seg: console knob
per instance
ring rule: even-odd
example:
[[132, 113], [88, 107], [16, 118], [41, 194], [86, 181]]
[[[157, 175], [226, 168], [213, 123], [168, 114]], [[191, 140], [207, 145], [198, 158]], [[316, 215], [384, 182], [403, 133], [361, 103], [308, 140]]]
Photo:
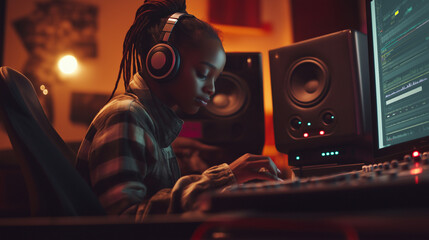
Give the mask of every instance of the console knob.
[[398, 168], [399, 164], [399, 161], [395, 159], [391, 161], [391, 167], [394, 168]]
[[384, 162], [383, 165], [383, 169], [385, 170], [389, 170], [391, 168], [391, 164], [388, 162]]
[[327, 125], [329, 125], [333, 123], [335, 119], [335, 117], [332, 113], [328, 112], [327, 112], [323, 114], [322, 118], [323, 122]]
[[291, 119], [290, 124], [292, 128], [292, 129], [297, 130], [301, 127], [302, 123], [302, 122], [299, 118], [295, 117]]
[[405, 162], [411, 163], [413, 159], [412, 159], [411, 155], [408, 154], [404, 156], [403, 159]]

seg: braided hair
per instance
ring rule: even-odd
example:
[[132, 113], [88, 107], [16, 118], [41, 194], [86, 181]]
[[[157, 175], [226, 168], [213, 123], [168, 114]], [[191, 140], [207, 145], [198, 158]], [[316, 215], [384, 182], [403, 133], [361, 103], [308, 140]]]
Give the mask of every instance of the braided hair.
[[[128, 86], [131, 78], [135, 73], [142, 71], [145, 57], [151, 48], [158, 43], [164, 26], [169, 16], [177, 12], [181, 12], [186, 13], [186, 4], [185, 0], [145, 0], [144, 4], [139, 7], [136, 13], [134, 21], [127, 33], [124, 40], [123, 47], [123, 54], [119, 70], [114, 89], [109, 99], [112, 99], [117, 89], [121, 76], [123, 78], [125, 90]], [[212, 26], [205, 22], [194, 17], [183, 17], [176, 25], [174, 30], [168, 42], [176, 47], [186, 45], [195, 48], [199, 48], [201, 41], [201, 37], [208, 37], [220, 40], [218, 32]]]

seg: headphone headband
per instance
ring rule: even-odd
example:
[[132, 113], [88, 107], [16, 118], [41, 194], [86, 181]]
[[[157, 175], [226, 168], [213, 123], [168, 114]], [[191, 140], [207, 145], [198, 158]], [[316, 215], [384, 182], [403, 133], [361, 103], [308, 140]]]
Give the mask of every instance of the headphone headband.
[[181, 17], [182, 17], [188, 14], [180, 12], [179, 12], [176, 12], [169, 17], [162, 31], [161, 37], [160, 41], [166, 43], [167, 43], [170, 37], [172, 31], [174, 27]]

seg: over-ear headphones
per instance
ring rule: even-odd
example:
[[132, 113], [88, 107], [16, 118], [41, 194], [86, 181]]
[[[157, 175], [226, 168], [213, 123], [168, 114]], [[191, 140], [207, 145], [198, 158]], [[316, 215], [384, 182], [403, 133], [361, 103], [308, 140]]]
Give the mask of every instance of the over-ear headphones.
[[160, 38], [159, 43], [152, 47], [149, 51], [146, 57], [146, 70], [149, 76], [155, 80], [159, 82], [166, 82], [172, 79], [177, 73], [179, 69], [181, 59], [178, 50], [173, 46], [168, 43], [169, 39], [174, 27], [181, 17], [186, 16], [191, 16], [185, 13], [178, 12], [171, 15], [164, 26]]

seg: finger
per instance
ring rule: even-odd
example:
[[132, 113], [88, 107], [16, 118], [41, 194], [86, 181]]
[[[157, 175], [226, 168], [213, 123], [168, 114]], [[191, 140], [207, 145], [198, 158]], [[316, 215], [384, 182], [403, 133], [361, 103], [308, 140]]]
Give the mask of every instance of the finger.
[[277, 176], [279, 170], [275, 164], [271, 161], [267, 159], [263, 160], [261, 160], [249, 162], [249, 166], [250, 168], [255, 170], [258, 171], [262, 168], [264, 168], [268, 169], [270, 173], [276, 176]]
[[266, 168], [272, 172], [276, 172], [276, 171], [272, 166], [269, 161], [270, 160], [263, 159], [265, 160], [261, 160], [255, 161], [247, 162], [247, 164], [251, 169], [258, 170], [261, 168]]
[[270, 157], [261, 155], [252, 155], [246, 159], [250, 162], [257, 162], [261, 160], [265, 160], [270, 162], [270, 164], [272, 167], [277, 173], [281, 173], [280, 169], [278, 169], [278, 168], [274, 162]]
[[276, 176], [279, 174], [281, 174], [281, 171], [280, 170], [274, 162], [274, 161], [271, 160], [271, 158], [269, 158], [269, 162], [271, 166], [275, 171], [276, 172]]
[[260, 155], [246, 154], [241, 157], [246, 157], [248, 161], [252, 161], [265, 160], [263, 159], [267, 160], [271, 160], [272, 159], [268, 156]]
[[274, 160], [273, 162], [270, 158], [270, 163], [271, 167], [275, 170], [276, 174], [276, 176], [281, 173], [280, 169], [278, 168], [274, 162]]

